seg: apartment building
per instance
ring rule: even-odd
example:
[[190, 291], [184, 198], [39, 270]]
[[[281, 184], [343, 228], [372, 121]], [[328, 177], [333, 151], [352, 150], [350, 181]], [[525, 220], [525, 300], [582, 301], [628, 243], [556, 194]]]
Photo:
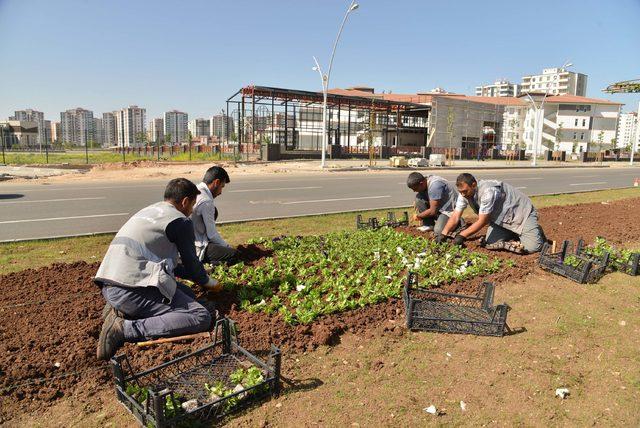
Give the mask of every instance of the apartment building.
[[617, 143], [617, 147], [626, 148], [631, 147], [636, 138], [638, 119], [638, 112], [631, 112], [629, 113], [621, 113], [619, 117], [616, 140]]
[[133, 105], [114, 112], [116, 121], [116, 125], [117, 145], [121, 147], [138, 147], [146, 145], [146, 109]]
[[165, 112], [164, 123], [164, 135], [168, 143], [173, 144], [179, 144], [188, 143], [188, 113], [182, 112], [175, 110]]
[[0, 121], [0, 131], [3, 142], [5, 148], [19, 148], [23, 149], [28, 148], [35, 148], [38, 146], [39, 136], [39, 125], [37, 121], [32, 121], [14, 120], [10, 119], [5, 121]]
[[51, 122], [51, 138], [53, 143], [58, 143], [62, 141], [62, 137], [61, 124], [60, 122], [54, 122]]
[[210, 120], [210, 125], [211, 135], [221, 139], [225, 138], [225, 136], [230, 135], [235, 132], [234, 122], [233, 118], [227, 115], [213, 115]]
[[568, 71], [564, 68], [547, 68], [543, 70], [542, 74], [523, 76], [520, 91], [522, 93], [545, 92], [550, 95], [568, 95], [585, 96], [587, 85], [587, 75]]
[[93, 147], [104, 147], [105, 145], [104, 133], [103, 120], [99, 118], [94, 118], [95, 141]]
[[68, 110], [60, 113], [61, 118], [62, 140], [63, 143], [78, 146], [86, 146], [89, 141], [95, 141], [95, 134], [93, 116], [93, 112], [79, 107], [77, 108]]
[[191, 132], [192, 137], [196, 138], [203, 136], [208, 136], [207, 137], [211, 135], [211, 125], [210, 120], [202, 118], [194, 119], [188, 122], [188, 131]]
[[494, 84], [477, 86], [476, 89], [476, 96], [489, 97], [514, 97], [520, 95], [520, 88], [518, 84], [514, 84], [505, 79], [501, 79], [494, 82]]
[[114, 111], [115, 112], [106, 112], [102, 114], [103, 138], [103, 142], [105, 147], [110, 147], [117, 146], [118, 142], [117, 133], [116, 121], [116, 117], [118, 113]]
[[149, 123], [148, 137], [148, 141], [152, 143], [164, 143], [164, 118], [153, 118]]
[[43, 112], [38, 111], [31, 109], [26, 109], [24, 110], [19, 110], [14, 112], [14, 116], [10, 117], [9, 120], [35, 122], [38, 124], [38, 137], [35, 145], [41, 146], [42, 144], [51, 144], [51, 132], [50, 121], [45, 120]]

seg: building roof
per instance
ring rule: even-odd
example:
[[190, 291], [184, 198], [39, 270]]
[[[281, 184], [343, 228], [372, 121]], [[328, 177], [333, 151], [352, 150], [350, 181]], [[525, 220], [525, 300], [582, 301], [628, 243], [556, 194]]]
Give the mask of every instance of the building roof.
[[615, 102], [607, 100], [571, 95], [559, 95], [557, 96], [549, 96], [545, 99], [547, 103], [563, 103], [578, 104], [576, 103], [585, 104], [592, 104], [615, 105], [624, 105], [623, 103]]

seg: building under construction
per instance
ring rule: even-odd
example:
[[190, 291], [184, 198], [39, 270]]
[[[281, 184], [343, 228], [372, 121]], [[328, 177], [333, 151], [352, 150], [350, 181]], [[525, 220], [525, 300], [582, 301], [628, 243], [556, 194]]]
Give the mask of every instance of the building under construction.
[[[420, 153], [422, 147], [427, 147], [430, 106], [417, 103], [387, 100], [367, 88], [355, 88], [348, 90], [337, 89], [329, 91], [327, 98], [327, 127], [330, 150], [336, 157], [370, 153], [371, 148], [390, 148], [377, 150], [380, 154], [397, 153]], [[227, 112], [237, 124], [235, 136], [227, 135], [226, 141], [236, 140], [244, 150], [255, 150], [257, 146], [273, 144], [279, 145], [282, 155], [314, 157], [320, 155], [323, 136], [322, 127], [323, 93], [316, 92], [257, 86], [248, 86], [242, 88], [227, 100]]]

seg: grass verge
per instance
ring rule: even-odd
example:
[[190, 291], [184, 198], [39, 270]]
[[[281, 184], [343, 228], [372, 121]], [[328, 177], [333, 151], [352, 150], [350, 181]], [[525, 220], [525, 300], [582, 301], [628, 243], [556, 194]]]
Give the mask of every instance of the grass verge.
[[[0, 275], [21, 270], [49, 265], [54, 262], [97, 261], [101, 259], [113, 236], [112, 234], [92, 236], [30, 241], [0, 244]], [[309, 235], [353, 229], [355, 221], [355, 212], [314, 216], [224, 224], [220, 226], [221, 233], [233, 245], [241, 244], [254, 237], [273, 237], [281, 235]], [[540, 196], [531, 198], [537, 208], [610, 201], [632, 198], [640, 196], [640, 190], [636, 188], [630, 188], [570, 194]], [[372, 211], [363, 211], [365, 217], [375, 216], [380, 217], [385, 216], [388, 210], [374, 210]]]

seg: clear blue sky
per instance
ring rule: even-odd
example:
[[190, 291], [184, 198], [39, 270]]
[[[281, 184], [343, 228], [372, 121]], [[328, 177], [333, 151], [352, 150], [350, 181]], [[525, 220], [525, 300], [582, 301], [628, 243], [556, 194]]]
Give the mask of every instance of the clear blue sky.
[[[7, 118], [15, 109], [32, 108], [44, 111], [48, 119], [59, 120], [59, 112], [77, 106], [93, 110], [96, 115], [132, 104], [147, 108], [148, 120], [174, 108], [186, 111], [191, 118], [209, 116], [221, 110], [227, 97], [244, 85], [252, 84], [320, 91], [320, 77], [312, 70], [314, 54], [326, 68], [334, 37], [349, 1], [345, 0], [207, 0], [0, 0], [0, 118]], [[360, 0], [360, 8], [351, 15], [338, 47], [330, 87], [365, 85], [397, 93], [412, 93], [440, 86], [450, 91], [472, 94], [475, 86], [505, 77], [519, 84], [521, 76], [572, 61], [574, 70], [589, 75], [587, 95], [624, 102], [624, 110], [637, 110], [640, 95], [607, 95], [600, 90], [614, 81], [640, 78], [640, 0], [549, 0], [525, 1]]]

